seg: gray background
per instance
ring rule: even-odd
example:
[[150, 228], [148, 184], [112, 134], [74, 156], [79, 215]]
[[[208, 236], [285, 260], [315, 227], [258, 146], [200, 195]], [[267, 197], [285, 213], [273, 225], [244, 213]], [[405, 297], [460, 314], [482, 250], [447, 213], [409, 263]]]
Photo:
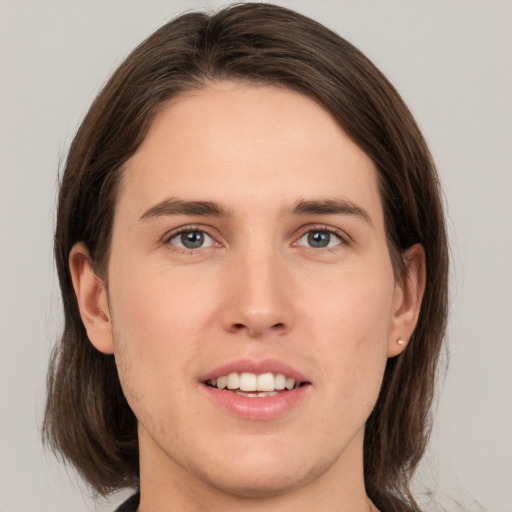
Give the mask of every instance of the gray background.
[[[435, 499], [425, 509], [512, 511], [512, 292], [512, 149], [512, 3], [506, 0], [380, 1], [289, 1], [280, 2], [322, 21], [361, 48], [393, 81], [411, 108], [429, 142], [439, 168], [446, 195], [453, 263], [451, 289], [452, 305], [449, 335], [451, 362], [438, 402], [436, 426], [429, 452], [416, 480], [418, 492], [433, 491]], [[202, 1], [0, 1], [0, 413], [0, 512], [111, 510], [121, 496], [115, 496], [109, 505], [91, 500], [87, 488], [40, 446], [39, 429], [43, 409], [45, 373], [50, 349], [61, 328], [60, 298], [51, 255], [57, 172], [77, 126], [104, 80], [138, 42], [169, 18], [188, 8], [212, 8], [222, 3]]]

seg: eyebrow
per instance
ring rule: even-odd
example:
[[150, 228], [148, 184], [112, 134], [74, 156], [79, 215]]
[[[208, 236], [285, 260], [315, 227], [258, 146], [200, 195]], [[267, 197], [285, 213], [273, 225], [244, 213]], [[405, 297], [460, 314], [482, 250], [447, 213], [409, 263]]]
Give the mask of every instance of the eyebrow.
[[374, 227], [373, 221], [367, 211], [363, 208], [345, 199], [337, 199], [311, 200], [300, 200], [293, 203], [289, 209], [289, 213], [293, 215], [334, 215], [338, 214], [355, 216], [360, 218], [366, 222], [370, 227]]
[[188, 201], [175, 198], [167, 198], [157, 204], [146, 211], [138, 220], [147, 220], [152, 218], [164, 216], [187, 215], [202, 216], [225, 217], [230, 215], [229, 210], [220, 204], [209, 201]]
[[[187, 215], [219, 217], [227, 217], [231, 214], [230, 210], [221, 204], [210, 201], [188, 201], [175, 198], [167, 198], [147, 210], [139, 219], [140, 221], [163, 216]], [[373, 221], [367, 211], [361, 207], [345, 199], [324, 199], [322, 200], [298, 200], [285, 210], [285, 213], [293, 215], [334, 215], [339, 214], [356, 216], [364, 220], [369, 226], [374, 227]]]

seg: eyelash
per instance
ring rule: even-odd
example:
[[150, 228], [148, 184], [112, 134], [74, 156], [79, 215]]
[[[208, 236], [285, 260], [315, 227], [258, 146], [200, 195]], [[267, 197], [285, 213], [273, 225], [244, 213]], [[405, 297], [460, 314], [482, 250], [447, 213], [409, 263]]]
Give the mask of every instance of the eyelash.
[[214, 246], [218, 247], [223, 245], [216, 241], [214, 237], [208, 233], [208, 231], [203, 228], [196, 226], [190, 225], [188, 226], [184, 226], [164, 236], [162, 242], [165, 245], [172, 245], [175, 250], [183, 251], [188, 254], [195, 252], [199, 249], [205, 248], [206, 247], [191, 248], [181, 247], [172, 243], [173, 240], [176, 239], [184, 234], [189, 234], [194, 233], [201, 234], [205, 235], [212, 240]]
[[350, 245], [350, 240], [348, 236], [339, 230], [330, 226], [326, 225], [315, 225], [311, 226], [308, 226], [303, 230], [301, 235], [293, 245], [297, 246], [299, 241], [309, 234], [314, 233], [327, 233], [337, 238], [339, 242], [335, 246], [325, 247], [321, 247], [317, 248], [309, 246], [308, 248], [314, 250], [327, 250], [332, 252], [334, 250], [339, 246], [346, 246]]
[[[205, 249], [212, 246], [221, 247], [222, 243], [216, 241], [215, 237], [202, 227], [191, 225], [182, 227], [177, 230], [165, 235], [162, 240], [163, 245], [172, 245], [174, 250], [178, 250], [190, 254], [195, 252], [200, 249]], [[339, 246], [347, 246], [351, 243], [347, 235], [330, 226], [324, 225], [312, 225], [301, 230], [301, 234], [292, 245], [302, 247], [299, 243], [300, 240], [309, 234], [314, 233], [327, 233], [336, 237], [339, 242], [335, 246], [319, 247], [303, 246], [310, 249], [319, 251], [323, 249], [331, 251], [335, 250]], [[212, 240], [212, 244], [206, 247], [201, 246], [196, 248], [181, 247], [171, 242], [186, 233], [195, 233], [205, 235]]]

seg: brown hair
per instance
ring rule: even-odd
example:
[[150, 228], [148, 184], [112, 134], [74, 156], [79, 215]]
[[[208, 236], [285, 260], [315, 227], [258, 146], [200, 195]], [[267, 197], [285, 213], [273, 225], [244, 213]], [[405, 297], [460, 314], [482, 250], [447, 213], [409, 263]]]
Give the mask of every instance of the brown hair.
[[88, 246], [96, 271], [103, 276], [108, 258], [116, 194], [123, 164], [139, 147], [156, 113], [165, 101], [185, 91], [204, 87], [210, 80], [227, 79], [266, 84], [292, 89], [313, 98], [332, 113], [344, 129], [375, 163], [378, 173], [390, 252], [397, 279], [404, 278], [403, 251], [420, 242], [426, 251], [427, 280], [425, 294], [417, 327], [407, 348], [400, 356], [388, 360], [379, 400], [367, 422], [364, 446], [364, 467], [367, 492], [376, 505], [386, 510], [419, 510], [409, 490], [409, 481], [424, 451], [430, 429], [429, 412], [433, 397], [436, 367], [446, 325], [448, 255], [438, 178], [428, 148], [413, 118], [397, 92], [377, 68], [351, 44], [318, 23], [288, 9], [273, 5], [248, 3], [233, 6], [212, 15], [194, 12], [181, 16], [161, 27], [128, 56], [95, 100], [71, 145], [61, 183], [55, 239], [55, 254], [66, 321], [62, 338], [53, 351], [48, 378], [48, 397], [43, 429], [44, 440], [73, 464], [96, 491], [104, 494], [116, 489], [139, 484], [137, 422], [122, 393], [113, 356], [97, 352], [88, 339], [81, 320], [69, 272], [68, 259], [72, 246], [80, 240]]

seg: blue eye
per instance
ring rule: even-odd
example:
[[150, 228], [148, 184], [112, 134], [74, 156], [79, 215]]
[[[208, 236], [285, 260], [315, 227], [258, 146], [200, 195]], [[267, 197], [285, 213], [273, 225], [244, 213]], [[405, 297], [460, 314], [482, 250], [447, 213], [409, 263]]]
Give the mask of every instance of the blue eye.
[[328, 248], [338, 246], [341, 242], [341, 238], [337, 235], [326, 230], [312, 230], [304, 234], [298, 241], [298, 245], [307, 246], [317, 249]]
[[213, 245], [213, 239], [203, 231], [195, 230], [187, 230], [177, 234], [169, 239], [169, 243], [178, 247], [185, 249], [197, 249], [207, 247]]

